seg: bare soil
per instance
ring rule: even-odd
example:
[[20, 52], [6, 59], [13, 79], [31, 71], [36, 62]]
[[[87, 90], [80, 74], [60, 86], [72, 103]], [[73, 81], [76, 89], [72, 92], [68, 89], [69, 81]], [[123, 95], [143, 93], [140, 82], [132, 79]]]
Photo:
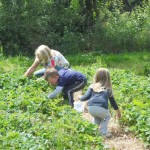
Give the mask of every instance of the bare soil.
[[[109, 132], [113, 135], [112, 136], [111, 138], [104, 138], [104, 140], [105, 148], [109, 150], [149, 150], [145, 148], [144, 149], [144, 144], [136, 138], [133, 134], [129, 133], [127, 133], [122, 129], [117, 121], [112, 118], [109, 123], [108, 130], [109, 128]], [[83, 112], [83, 117], [89, 121], [92, 122], [93, 118], [91, 117], [89, 113], [87, 113]]]

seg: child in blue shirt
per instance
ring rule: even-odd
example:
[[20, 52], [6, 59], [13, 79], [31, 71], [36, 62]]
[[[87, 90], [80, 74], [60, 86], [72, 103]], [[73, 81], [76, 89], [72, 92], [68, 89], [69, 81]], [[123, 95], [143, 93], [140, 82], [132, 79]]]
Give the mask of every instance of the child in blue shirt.
[[112, 134], [108, 133], [107, 128], [110, 118], [110, 113], [108, 107], [108, 100], [109, 100], [112, 107], [116, 110], [117, 116], [119, 119], [121, 116], [121, 114], [117, 104], [114, 98], [113, 94], [111, 81], [110, 76], [108, 69], [104, 68], [102, 68], [97, 70], [95, 76], [94, 80], [95, 80], [93, 84], [89, 86], [89, 87], [85, 95], [80, 98], [81, 101], [85, 101], [88, 100], [88, 111], [94, 119], [95, 124], [98, 124], [100, 127], [100, 133], [101, 135], [106, 137], [110, 137], [111, 135]]
[[49, 98], [55, 98], [58, 94], [62, 92], [63, 94], [64, 99], [68, 98], [69, 99], [69, 103], [73, 108], [74, 100], [73, 93], [78, 91], [84, 88], [87, 83], [87, 79], [86, 78], [82, 73], [69, 69], [62, 69], [58, 71], [54, 68], [47, 69], [44, 76], [45, 79], [48, 83], [56, 86], [56, 88], [53, 92], [48, 95]]

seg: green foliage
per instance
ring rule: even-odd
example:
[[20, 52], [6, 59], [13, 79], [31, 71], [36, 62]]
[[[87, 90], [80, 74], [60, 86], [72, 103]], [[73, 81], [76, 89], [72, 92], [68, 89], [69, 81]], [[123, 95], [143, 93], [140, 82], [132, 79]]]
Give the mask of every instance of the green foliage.
[[85, 45], [85, 40], [82, 34], [81, 33], [77, 33], [69, 31], [66, 25], [64, 28], [64, 34], [62, 39], [62, 43], [63, 43], [65, 44], [61, 45], [61, 48], [64, 49], [64, 52], [70, 54], [75, 54], [80, 52], [78, 51], [81, 51], [80, 47], [84, 47], [86, 44]]
[[[111, 1], [102, 6], [100, 10], [100, 18], [97, 22], [95, 26], [95, 30], [93, 36], [93, 48], [98, 51], [100, 50], [103, 52], [108, 53], [112, 52], [113, 53], [117, 53], [125, 51], [130, 51], [128, 52], [135, 51], [142, 51], [140, 50], [145, 49], [149, 50], [150, 36], [149, 32], [150, 22], [150, 1], [146, 2], [143, 2], [143, 3], [142, 7], [138, 7], [131, 12], [123, 12], [123, 6], [121, 1], [114, 0], [116, 1]], [[109, 9], [111, 6], [111, 10]]]
[[[135, 133], [137, 137], [138, 137], [145, 141], [145, 145], [150, 146], [150, 131], [149, 133], [150, 124], [149, 120], [150, 116], [150, 105], [149, 101], [150, 97], [150, 85], [149, 87], [150, 80], [149, 75], [145, 74], [147, 76], [141, 76], [135, 75], [135, 73], [145, 75], [141, 72], [140, 68], [142, 69], [145, 63], [150, 67], [149, 62], [149, 54], [147, 53], [125, 53], [127, 54], [113, 55], [102, 55], [98, 57], [97, 55], [94, 57], [95, 54], [86, 56], [86, 55], [81, 56], [81, 55], [76, 58], [79, 62], [79, 66], [73, 65], [74, 69], [79, 70], [80, 70], [87, 76], [88, 80], [88, 85], [90, 85], [93, 79], [93, 77], [97, 68], [109, 66], [110, 68], [113, 87], [114, 89], [115, 97], [118, 103], [122, 113], [122, 118], [120, 122], [121, 123], [123, 128], [127, 126], [129, 131], [131, 131]], [[83, 58], [86, 62], [89, 57], [89, 64], [88, 62], [86, 66], [82, 60]], [[140, 67], [138, 63], [140, 59], [140, 63]], [[133, 65], [136, 69], [132, 68]], [[122, 70], [122, 68], [126, 69], [127, 70]], [[72, 59], [69, 60], [75, 59], [74, 56]], [[139, 71], [138, 73], [137, 71], [137, 67]], [[134, 73], [130, 73], [134, 71], [136, 72]], [[76, 64], [75, 60], [73, 62]], [[129, 67], [126, 67], [126, 63], [127, 65]], [[91, 60], [90, 62], [90, 58], [92, 58]], [[105, 62], [106, 64], [103, 63]], [[114, 69], [111, 68], [116, 68]]]
[[[30, 0], [23, 1], [15, 0], [11, 1], [5, 0], [0, 0], [0, 55], [21, 55], [19, 54], [28, 55], [33, 55], [35, 50], [39, 45], [44, 44], [48, 45], [51, 48], [59, 50], [63, 53], [74, 54], [79, 53], [85, 50], [89, 50], [100, 51], [106, 53], [110, 52], [115, 53], [126, 51], [139, 51], [143, 49], [149, 50], [150, 36], [149, 38], [150, 16], [150, 0], [132, 1], [128, 1], [129, 5], [127, 9], [125, 7], [124, 1], [114, 0], [102, 1], [92, 1], [84, 0], [86, 1], [66, 0], [62, 1], [58, 0], [36, 0], [28, 1]], [[130, 12], [126, 12], [125, 10], [130, 10]], [[138, 7], [134, 6], [138, 5]]]
[[150, 76], [150, 53], [146, 52], [142, 52], [136, 53], [138, 52], [131, 52], [133, 53], [129, 52], [131, 53], [123, 53], [118, 55], [112, 54], [107, 55], [105, 54], [102, 55], [102, 61], [105, 62], [106, 62], [107, 66], [113, 68], [123, 69], [134, 72], [135, 74], [139, 75]]
[[150, 131], [149, 133], [150, 124], [149, 120], [150, 116], [150, 101], [149, 103], [150, 95], [150, 88], [149, 84], [150, 82], [150, 78], [147, 77], [137, 76], [134, 74], [130, 72], [122, 70], [114, 70], [112, 71], [114, 90], [115, 88], [115, 94], [118, 100], [121, 104], [122, 113], [123, 113], [121, 122], [122, 124], [123, 125], [128, 126], [128, 130], [130, 131], [134, 131], [138, 137], [145, 141], [147, 145], [149, 145], [150, 147]]
[[[37, 149], [41, 150], [56, 149], [60, 150], [65, 149], [78, 149], [76, 150], [85, 149], [103, 149], [102, 139], [98, 134], [98, 130], [96, 126], [88, 122], [82, 118], [80, 113], [77, 112], [73, 109], [68, 104], [62, 104], [60, 99], [50, 100], [47, 98], [47, 94], [52, 90], [44, 80], [36, 81], [35, 77], [28, 78], [21, 76], [30, 61], [27, 58], [21, 57], [12, 58], [12, 57], [7, 59], [1, 57], [1, 64], [7, 62], [7, 66], [3, 68], [3, 72], [0, 73], [0, 131], [0, 149]], [[8, 70], [7, 67], [12, 65], [12, 69]]]
[[[61, 96], [53, 100], [48, 99], [47, 95], [52, 89], [44, 80], [36, 81], [35, 77], [28, 78], [21, 76], [30, 64], [32, 59], [25, 57], [17, 56], [19, 57], [8, 57], [10, 58], [2, 57], [0, 59], [0, 101], [0, 149], [47, 149], [76, 149], [78, 150], [83, 149], [104, 150], [101, 136], [99, 138], [97, 126], [94, 125], [84, 120], [81, 116], [81, 114], [70, 108], [69, 104], [61, 104]], [[149, 100], [150, 98], [150, 78], [145, 76], [138, 76], [132, 73], [132, 66], [130, 70], [118, 69], [108, 63], [110, 62], [118, 65], [127, 61], [140, 59], [140, 63], [147, 62], [149, 61], [149, 55], [146, 53], [138, 53], [119, 55], [120, 57], [112, 55], [106, 56], [99, 53], [90, 53], [92, 54], [77, 55], [77, 57], [69, 55], [68, 58], [72, 64], [72, 68], [84, 73], [88, 79], [88, 85], [91, 84], [96, 70], [101, 67], [107, 67], [107, 63], [110, 70], [115, 97], [122, 113], [122, 118], [120, 122], [123, 128], [127, 126], [127, 129], [135, 133], [137, 137], [141, 138], [146, 144], [150, 146], [150, 104]], [[130, 66], [137, 65], [132, 61], [131, 61]], [[146, 64], [149, 68], [149, 63]]]
[[31, 1], [20, 1], [16, 0], [12, 1], [6, 1], [2, 0], [0, 7], [0, 34], [1, 44], [4, 50], [4, 54], [10, 55], [21, 54], [29, 54], [34, 53], [35, 48], [42, 44], [46, 44], [52, 48], [60, 50], [63, 52], [73, 53], [77, 52], [82, 49], [82, 45], [84, 40], [81, 30], [82, 23], [85, 17], [80, 15], [80, 7], [73, 1], [49, 1], [44, 0], [40, 1], [35, 0]]

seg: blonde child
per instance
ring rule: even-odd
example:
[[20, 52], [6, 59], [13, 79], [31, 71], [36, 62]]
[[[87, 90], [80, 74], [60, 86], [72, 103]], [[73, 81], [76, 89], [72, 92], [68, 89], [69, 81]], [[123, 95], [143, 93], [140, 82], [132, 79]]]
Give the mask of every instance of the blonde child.
[[45, 71], [46, 71], [47, 67], [53, 67], [58, 70], [61, 70], [59, 69], [63, 68], [67, 69], [69, 67], [69, 63], [63, 55], [59, 52], [55, 50], [49, 48], [49, 47], [45, 45], [41, 45], [36, 49], [35, 54], [35, 59], [33, 63], [30, 68], [26, 71], [24, 75], [26, 76], [30, 76], [35, 70], [39, 65], [41, 63], [43, 64], [44, 68], [35, 72], [34, 75], [37, 76], [43, 76]]
[[80, 98], [81, 101], [85, 101], [88, 100], [88, 111], [94, 119], [94, 123], [100, 125], [100, 135], [104, 136], [105, 137], [111, 137], [111, 135], [108, 131], [107, 128], [110, 118], [110, 113], [108, 107], [108, 100], [109, 100], [112, 107], [116, 110], [117, 116], [119, 119], [121, 116], [121, 114], [117, 104], [114, 98], [113, 94], [111, 81], [110, 76], [108, 69], [104, 68], [102, 68], [97, 70], [95, 75], [94, 82], [92, 85], [90, 85], [85, 95]]

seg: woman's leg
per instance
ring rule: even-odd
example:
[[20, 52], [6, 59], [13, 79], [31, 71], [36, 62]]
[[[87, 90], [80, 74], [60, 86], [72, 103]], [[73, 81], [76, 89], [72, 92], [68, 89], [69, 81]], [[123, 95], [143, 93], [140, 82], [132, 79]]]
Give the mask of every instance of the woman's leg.
[[34, 72], [34, 75], [37, 77], [42, 77], [44, 74], [46, 70], [45, 68], [38, 70]]

